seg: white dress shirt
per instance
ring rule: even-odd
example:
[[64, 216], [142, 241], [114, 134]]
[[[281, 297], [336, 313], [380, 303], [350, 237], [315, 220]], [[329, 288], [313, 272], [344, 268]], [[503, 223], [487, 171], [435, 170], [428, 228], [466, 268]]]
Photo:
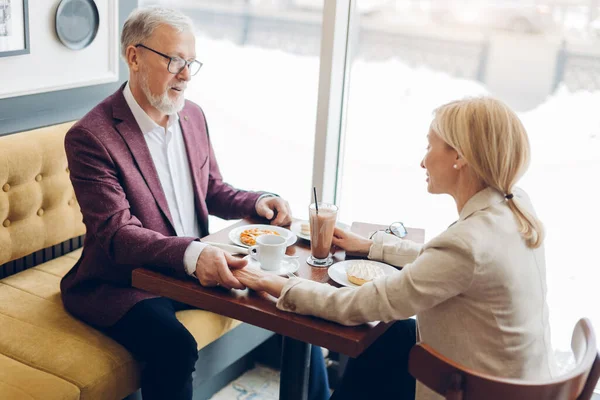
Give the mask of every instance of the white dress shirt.
[[[170, 115], [166, 129], [154, 122], [139, 105], [133, 96], [128, 82], [123, 92], [126, 101], [146, 141], [167, 201], [177, 236], [200, 237], [200, 229], [196, 212], [192, 178], [190, 172], [187, 153], [179, 120], [178, 114]], [[202, 251], [207, 245], [194, 240], [186, 249], [183, 262], [186, 272], [190, 275], [195, 276], [197, 261]]]

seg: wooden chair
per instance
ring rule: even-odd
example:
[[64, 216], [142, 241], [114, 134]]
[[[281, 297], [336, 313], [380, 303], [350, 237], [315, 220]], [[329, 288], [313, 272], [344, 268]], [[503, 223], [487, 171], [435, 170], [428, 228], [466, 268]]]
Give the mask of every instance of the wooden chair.
[[504, 379], [476, 372], [458, 364], [441, 355], [424, 343], [417, 343], [411, 350], [409, 358], [409, 371], [414, 378], [426, 386], [449, 400], [471, 400], [475, 399], [498, 400], [545, 399], [568, 400], [587, 400], [591, 399], [595, 386], [600, 376], [600, 358], [593, 329], [589, 320], [583, 317], [576, 325], [572, 337], [571, 345], [577, 364], [574, 370], [556, 379], [544, 382], [536, 382], [514, 379]]

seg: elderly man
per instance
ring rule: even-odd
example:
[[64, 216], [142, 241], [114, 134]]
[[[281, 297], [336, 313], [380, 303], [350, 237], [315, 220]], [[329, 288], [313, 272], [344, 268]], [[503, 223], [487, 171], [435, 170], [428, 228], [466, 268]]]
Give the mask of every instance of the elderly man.
[[[176, 274], [193, 276], [203, 286], [220, 285], [228, 289], [245, 287], [232, 275], [231, 269], [243, 268], [247, 263], [198, 240], [208, 233], [208, 213], [225, 218], [263, 217], [278, 225], [288, 224], [291, 219], [288, 203], [276, 195], [238, 190], [223, 182], [210, 141], [204, 114], [198, 105], [185, 100], [184, 93], [188, 82], [200, 69], [201, 63], [196, 60], [195, 40], [190, 19], [176, 11], [158, 8], [135, 10], [125, 23], [121, 37], [122, 55], [129, 66], [130, 80], [81, 119], [67, 134], [65, 144], [72, 182], [84, 217], [87, 233], [81, 258], [61, 282], [63, 302], [70, 313], [100, 329], [120, 343], [145, 365], [142, 375], [142, 392], [145, 399], [192, 399], [192, 376], [198, 356], [195, 339], [176, 318], [174, 313], [186, 306], [131, 287], [131, 273], [136, 267], [151, 266]], [[311, 398], [328, 398], [327, 379], [321, 349], [312, 352]]]

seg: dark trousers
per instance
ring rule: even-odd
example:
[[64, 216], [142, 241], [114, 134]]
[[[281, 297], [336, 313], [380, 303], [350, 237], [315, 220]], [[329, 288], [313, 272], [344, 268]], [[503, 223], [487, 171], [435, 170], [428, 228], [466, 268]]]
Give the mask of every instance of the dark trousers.
[[408, 358], [410, 350], [416, 342], [416, 325], [414, 319], [409, 319], [396, 322], [377, 340], [357, 358], [349, 360], [341, 383], [334, 393], [330, 400], [367, 399], [375, 399], [414, 400], [415, 396], [415, 379], [408, 373]]
[[[190, 306], [165, 298], [159, 297], [139, 302], [114, 325], [103, 330], [106, 334], [125, 347], [136, 359], [145, 364], [141, 379], [142, 395], [144, 400], [192, 400], [193, 389], [192, 384], [192, 376], [198, 356], [197, 344], [193, 336], [177, 319], [175, 315], [177, 311], [191, 308]], [[309, 380], [309, 399], [314, 400], [327, 399], [329, 395], [328, 381], [321, 348], [313, 347]]]
[[309, 374], [309, 381], [308, 400], [328, 400], [330, 397], [329, 381], [322, 350], [320, 347], [312, 345], [311, 348], [311, 354]]

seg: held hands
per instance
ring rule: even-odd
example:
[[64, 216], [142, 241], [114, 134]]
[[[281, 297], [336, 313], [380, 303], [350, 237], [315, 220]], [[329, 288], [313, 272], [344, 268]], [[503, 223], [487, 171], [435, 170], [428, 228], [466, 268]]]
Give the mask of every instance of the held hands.
[[247, 265], [247, 260], [234, 257], [220, 249], [208, 245], [201, 253], [196, 265], [196, 275], [201, 285], [207, 287], [220, 285], [228, 289], [234, 288], [237, 289], [245, 289], [245, 287], [231, 272], [243, 268]]
[[235, 278], [236, 278], [243, 284], [249, 288], [256, 291], [264, 291], [275, 297], [280, 297], [283, 288], [287, 280], [287, 279], [279, 276], [265, 273], [257, 269], [249, 268], [245, 268], [241, 269], [236, 269], [232, 271]]
[[336, 227], [334, 231], [333, 242], [332, 240], [333, 245], [349, 252], [355, 253], [363, 255], [368, 255], [373, 241], [351, 232], [347, 231], [341, 229]]
[[256, 204], [256, 211], [258, 215], [267, 219], [270, 220], [272, 225], [283, 226], [288, 225], [292, 222], [291, 220], [292, 214], [288, 202], [280, 197], [276, 197], [265, 197], [259, 200]]

